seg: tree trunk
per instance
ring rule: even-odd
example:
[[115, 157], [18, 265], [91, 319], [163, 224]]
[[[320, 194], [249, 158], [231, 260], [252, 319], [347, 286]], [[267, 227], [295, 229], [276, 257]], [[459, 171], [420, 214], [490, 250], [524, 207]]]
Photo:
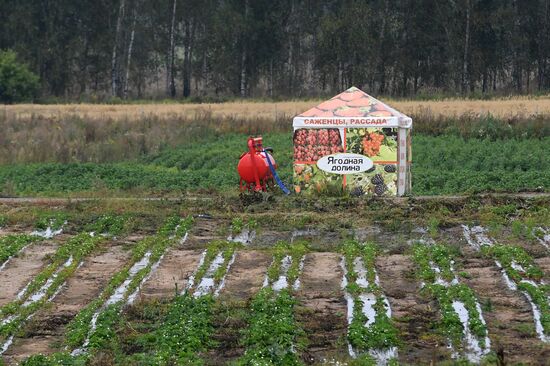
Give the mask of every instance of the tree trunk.
[[186, 29], [187, 39], [186, 43], [184, 47], [184, 59], [183, 82], [183, 96], [188, 98], [191, 94], [191, 87], [192, 65], [192, 58], [194, 42], [194, 38], [196, 25], [197, 21], [190, 20], [186, 25]]
[[[240, 94], [243, 98], [247, 96], [247, 72], [246, 68], [247, 58], [247, 48], [245, 39], [246, 35], [241, 35], [243, 39], [240, 68], [241, 69], [240, 78]], [[248, 0], [245, 0], [244, 7], [245, 7], [244, 12], [244, 21], [247, 22], [248, 12]]]
[[273, 60], [271, 57], [270, 62], [270, 66], [269, 83], [268, 87], [269, 97], [272, 98], [273, 98]]
[[169, 57], [168, 68], [169, 66], [168, 73], [168, 93], [171, 98], [176, 98], [175, 78], [174, 74], [175, 54], [175, 26], [176, 10], [177, 0], [173, 0], [172, 14], [171, 18], [170, 35]]
[[111, 92], [113, 97], [117, 96], [119, 87], [118, 84], [119, 79], [118, 70], [118, 59], [117, 55], [118, 47], [122, 25], [122, 21], [124, 17], [125, 7], [125, 0], [121, 0], [120, 3], [115, 33], [115, 37], [112, 54], [111, 71]]
[[129, 42], [127, 55], [126, 70], [124, 82], [124, 90], [123, 95], [126, 100], [128, 97], [129, 80], [130, 74], [130, 67], [133, 48], [134, 41], [135, 37], [135, 32], [136, 22], [137, 18], [136, 9], [138, 5], [136, 1], [133, 10], [133, 16], [131, 33]]
[[467, 90], [468, 86], [468, 59], [469, 55], [470, 23], [470, 0], [466, 0], [466, 21], [464, 41], [464, 52], [463, 56], [462, 77], [462, 91], [463, 95]]

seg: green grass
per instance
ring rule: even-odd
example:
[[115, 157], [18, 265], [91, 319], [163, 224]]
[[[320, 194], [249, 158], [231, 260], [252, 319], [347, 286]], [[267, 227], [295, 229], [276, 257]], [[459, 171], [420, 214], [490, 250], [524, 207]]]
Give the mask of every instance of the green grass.
[[[174, 148], [167, 148], [157, 154], [144, 156], [134, 161], [102, 164], [90, 163], [77, 163], [63, 164], [53, 163], [0, 166], [0, 188], [4, 195], [62, 195], [68, 192], [110, 191], [118, 194], [144, 192], [160, 194], [205, 188], [224, 190], [237, 190], [238, 178], [236, 167], [240, 154], [246, 150], [246, 135], [231, 133], [225, 135], [196, 140]], [[456, 194], [489, 191], [517, 191], [542, 189], [548, 191], [550, 187], [550, 137], [499, 140], [475, 138], [464, 139], [455, 135], [445, 135], [433, 136], [413, 134], [413, 193], [419, 195]], [[289, 184], [292, 180], [292, 142], [290, 133], [275, 132], [263, 137], [265, 145], [273, 146], [281, 178]]]

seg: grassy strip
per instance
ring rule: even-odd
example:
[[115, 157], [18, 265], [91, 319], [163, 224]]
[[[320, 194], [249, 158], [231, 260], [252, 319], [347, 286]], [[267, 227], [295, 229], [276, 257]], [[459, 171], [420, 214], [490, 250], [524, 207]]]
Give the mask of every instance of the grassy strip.
[[[452, 305], [455, 300], [463, 302], [469, 317], [469, 330], [478, 338], [484, 338], [487, 334], [487, 328], [481, 321], [481, 316], [476, 306], [476, 296], [472, 289], [463, 284], [452, 284], [451, 282], [454, 278], [452, 271], [452, 262], [454, 255], [448, 246], [437, 244], [429, 246], [422, 244], [415, 244], [413, 247], [413, 259], [417, 267], [417, 274], [420, 279], [426, 283], [425, 290], [438, 301], [442, 317], [440, 324], [441, 328], [446, 335], [457, 349], [461, 348], [464, 329], [459, 317]], [[449, 282], [449, 287], [435, 282], [438, 275], [443, 279]], [[440, 268], [441, 273], [436, 273], [429, 262], [432, 262]], [[483, 349], [485, 342], [478, 342]]]
[[[540, 320], [545, 334], [550, 336], [550, 306], [548, 302], [548, 297], [550, 294], [550, 285], [540, 285], [534, 286], [533, 284], [522, 281], [525, 279], [535, 281], [540, 281], [544, 273], [534, 262], [532, 257], [521, 247], [504, 245], [498, 244], [490, 247], [486, 246], [482, 247], [482, 252], [495, 260], [499, 261], [509, 278], [513, 280], [519, 289], [528, 293], [535, 305], [539, 308], [541, 315]], [[520, 271], [518, 268], [514, 268], [513, 263], [522, 267], [525, 271]]]
[[17, 253], [24, 247], [29, 244], [35, 241], [40, 240], [40, 238], [32, 235], [22, 234], [14, 234], [0, 237], [0, 264], [1, 266], [4, 262]]
[[294, 318], [294, 307], [296, 302], [289, 289], [284, 289], [276, 294], [271, 288], [265, 287], [252, 299], [250, 315], [248, 320], [249, 326], [243, 333], [242, 345], [246, 347], [246, 353], [238, 360], [237, 365], [303, 365], [297, 353], [304, 347], [298, 340], [304, 334]]
[[[3, 317], [9, 315], [16, 316], [13, 320], [0, 326], [0, 335], [6, 337], [13, 335], [27, 319], [33, 313], [44, 305], [76, 270], [80, 262], [94, 250], [105, 239], [101, 237], [94, 237], [87, 233], [82, 233], [72, 238], [58, 249], [54, 256], [54, 261], [32, 280], [22, 298], [5, 305], [0, 309], [0, 313]], [[23, 305], [25, 301], [30, 295], [34, 293], [55, 273], [58, 268], [62, 268], [41, 299], [26, 306]], [[72, 256], [74, 261], [68, 266], [62, 266]]]
[[[358, 350], [365, 351], [375, 349], [386, 349], [397, 346], [399, 342], [397, 329], [387, 314], [386, 304], [383, 296], [383, 292], [380, 286], [376, 284], [375, 260], [377, 255], [378, 249], [374, 243], [366, 243], [362, 245], [356, 241], [351, 240], [344, 243], [342, 250], [347, 270], [346, 276], [348, 284], [346, 289], [354, 299], [355, 305], [353, 311], [353, 318], [348, 330], [348, 339], [351, 345]], [[362, 312], [363, 304], [359, 296], [365, 290], [377, 296], [374, 308], [376, 315], [373, 323], [366, 328], [365, 324], [368, 320], [367, 316]], [[362, 258], [366, 271], [366, 278], [368, 282], [368, 289], [361, 288], [356, 282], [358, 275], [354, 268], [354, 260], [359, 257]]]

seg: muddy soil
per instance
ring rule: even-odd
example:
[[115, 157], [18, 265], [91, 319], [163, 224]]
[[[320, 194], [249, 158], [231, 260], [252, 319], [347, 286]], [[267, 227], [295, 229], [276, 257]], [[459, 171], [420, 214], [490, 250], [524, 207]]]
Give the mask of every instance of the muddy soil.
[[45, 240], [31, 244], [15, 257], [13, 257], [0, 273], [0, 307], [16, 299], [18, 293], [46, 266], [50, 263], [48, 256], [55, 252], [60, 242], [67, 238], [56, 237], [55, 240]]
[[534, 260], [535, 264], [540, 267], [544, 274], [543, 281], [544, 279], [545, 283], [550, 283], [550, 256], [548, 256], [544, 257], [538, 258]]
[[395, 254], [376, 258], [376, 264], [381, 286], [390, 304], [393, 319], [400, 332], [400, 338], [403, 342], [403, 346], [399, 348], [399, 361], [408, 364], [434, 364], [449, 358], [450, 354], [445, 339], [436, 333], [435, 323], [439, 318], [437, 306], [434, 302], [422, 296], [419, 291], [420, 284], [415, 279], [413, 263], [408, 256]]
[[194, 250], [172, 248], [166, 253], [157, 269], [145, 283], [142, 288], [138, 297], [142, 299], [163, 298], [171, 298], [176, 294], [176, 290], [180, 293], [186, 288], [190, 276], [197, 270], [202, 251], [198, 249]]
[[123, 245], [129, 242], [110, 242], [105, 245], [106, 250], [85, 260], [83, 264], [63, 286], [61, 292], [54, 298], [49, 307], [37, 313], [27, 325], [24, 330], [24, 337], [16, 338], [10, 348], [4, 355], [5, 360], [10, 364], [14, 364], [33, 354], [40, 353], [47, 354], [57, 351], [63, 340], [65, 327], [74, 317], [78, 312], [99, 295], [108, 282], [117, 271], [121, 269], [130, 257], [130, 251]]
[[346, 337], [347, 331], [347, 305], [341, 287], [343, 272], [340, 265], [341, 257], [338, 253], [322, 252], [306, 254], [303, 271], [300, 277], [301, 285], [297, 295], [299, 302], [296, 313], [297, 321], [302, 325], [308, 341], [303, 356], [304, 362], [311, 364], [318, 364], [330, 359], [342, 359], [347, 357]]
[[256, 247], [265, 247], [265, 248], [274, 246], [278, 241], [290, 242], [293, 233], [286, 231], [272, 231], [263, 229], [257, 231], [256, 236], [252, 243]]
[[219, 295], [225, 298], [229, 298], [246, 301], [252, 297], [255, 293], [259, 291], [262, 286], [267, 269], [271, 263], [272, 259], [271, 255], [258, 250], [241, 250], [236, 253], [235, 261], [226, 276], [225, 286]]
[[199, 218], [201, 217], [195, 219], [194, 223], [185, 245], [187, 249], [205, 248], [207, 244], [213, 240], [226, 240], [229, 231], [230, 223], [226, 221], [213, 218]]
[[477, 254], [465, 246], [462, 269], [469, 274], [471, 278], [464, 278], [460, 280], [471, 287], [477, 295], [483, 311], [483, 315], [487, 323], [488, 331], [491, 342], [491, 348], [500, 355], [506, 365], [520, 363], [536, 365], [545, 365], [550, 359], [550, 345], [545, 344], [538, 339], [534, 329], [533, 315], [531, 307], [523, 295], [519, 292], [508, 289], [500, 271], [491, 259], [475, 258]]

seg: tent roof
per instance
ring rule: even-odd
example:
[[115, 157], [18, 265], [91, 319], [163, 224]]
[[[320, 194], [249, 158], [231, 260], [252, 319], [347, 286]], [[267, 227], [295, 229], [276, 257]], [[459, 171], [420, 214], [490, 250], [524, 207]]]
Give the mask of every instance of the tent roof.
[[335, 117], [387, 117], [408, 118], [407, 116], [399, 112], [373, 97], [367, 94], [361, 90], [355, 87], [351, 87], [345, 91], [297, 116], [298, 117], [322, 117], [326, 118]]

